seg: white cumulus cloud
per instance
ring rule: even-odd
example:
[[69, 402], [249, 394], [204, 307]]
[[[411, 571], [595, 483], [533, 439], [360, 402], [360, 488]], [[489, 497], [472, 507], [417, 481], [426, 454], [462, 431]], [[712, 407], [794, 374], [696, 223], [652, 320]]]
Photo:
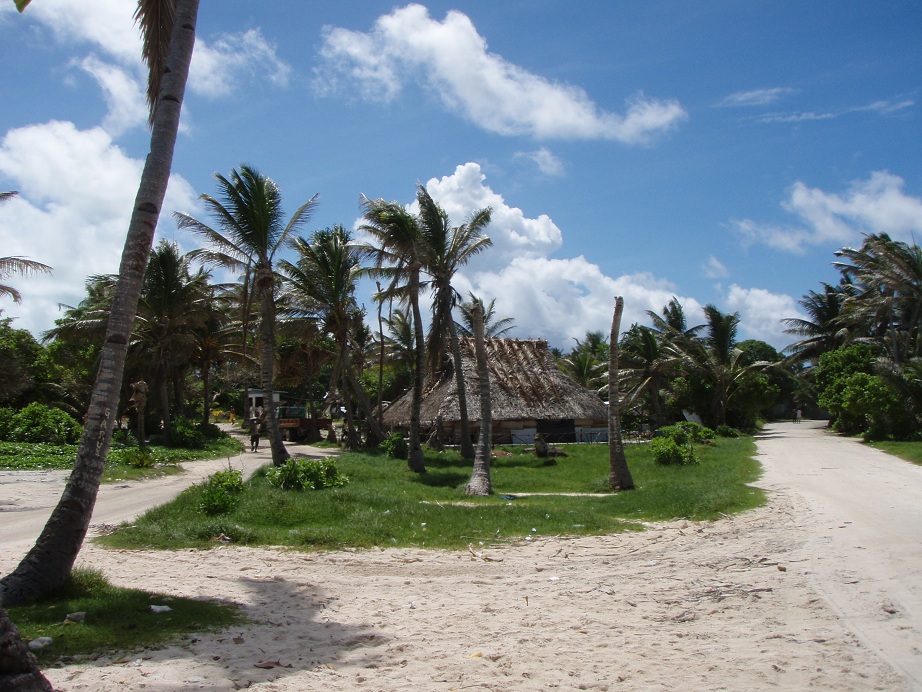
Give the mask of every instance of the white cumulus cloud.
[[492, 207], [492, 221], [486, 232], [493, 242], [493, 247], [474, 259], [474, 266], [481, 268], [502, 266], [514, 259], [543, 257], [559, 249], [563, 243], [561, 231], [547, 215], [543, 214], [529, 219], [520, 208], [509, 206], [502, 196], [484, 184], [485, 177], [478, 163], [469, 163], [457, 166], [452, 175], [430, 179], [426, 184], [427, 191], [445, 210], [454, 225], [459, 225], [474, 211], [487, 207]]
[[922, 199], [905, 193], [905, 180], [884, 170], [872, 173], [868, 179], [853, 182], [844, 193], [827, 192], [817, 188], [811, 188], [801, 181], [795, 183], [782, 207], [794, 217], [790, 222], [782, 225], [761, 223], [748, 219], [734, 221], [733, 225], [746, 242], [763, 244], [787, 251], [801, 253], [809, 246], [832, 244], [842, 245], [858, 242], [863, 233], [887, 233], [896, 239], [910, 242], [922, 232]]
[[639, 93], [627, 100], [625, 115], [602, 110], [581, 87], [555, 82], [526, 70], [489, 51], [487, 44], [467, 15], [452, 9], [442, 21], [434, 20], [423, 5], [411, 4], [378, 18], [371, 32], [365, 33], [334, 27], [325, 27], [320, 55], [324, 63], [316, 69], [315, 87], [322, 93], [330, 94], [344, 88], [344, 83], [357, 87], [362, 98], [386, 103], [399, 95], [407, 82], [416, 79], [436, 94], [445, 107], [488, 131], [506, 135], [526, 135], [541, 139], [608, 139], [630, 144], [646, 143], [652, 136], [674, 128], [688, 116], [678, 101], [650, 99]]
[[[75, 51], [92, 51], [73, 62], [92, 75], [102, 88], [109, 112], [102, 125], [115, 137], [133, 127], [147, 125], [146, 93], [147, 69], [142, 60], [140, 34], [132, 16], [137, 4], [123, 0], [98, 0], [76, 3], [69, 0], [43, 0], [31, 4], [23, 17], [38, 22], [48, 29], [61, 44], [73, 46]], [[275, 46], [256, 28], [242, 32], [222, 35], [213, 41], [201, 34], [197, 35], [188, 84], [189, 91], [210, 98], [219, 98], [238, 91], [243, 84], [266, 81], [278, 87], [287, 87], [291, 67], [277, 56]]]
[[764, 289], [752, 288], [744, 288], [734, 284], [730, 288], [726, 298], [727, 311], [740, 313], [740, 339], [756, 339], [768, 342], [779, 349], [793, 341], [792, 337], [783, 333], [784, 326], [780, 321], [787, 318], [804, 318], [803, 314], [794, 298], [785, 294], [777, 294]]
[[[0, 237], [4, 238], [3, 255], [25, 256], [53, 267], [53, 276], [37, 275], [18, 279], [18, 287], [25, 298], [20, 306], [4, 301], [0, 306], [6, 315], [17, 317], [16, 326], [38, 333], [53, 326], [53, 320], [61, 316], [58, 303], [74, 305], [82, 299], [85, 279], [93, 273], [116, 273], [144, 161], [128, 157], [102, 128], [79, 130], [70, 122], [52, 122], [11, 130], [0, 141], [0, 177], [5, 178], [4, 187], [18, 190], [21, 194], [0, 208]], [[173, 175], [164, 205], [164, 209], [195, 207], [196, 196], [190, 185], [179, 176]]]

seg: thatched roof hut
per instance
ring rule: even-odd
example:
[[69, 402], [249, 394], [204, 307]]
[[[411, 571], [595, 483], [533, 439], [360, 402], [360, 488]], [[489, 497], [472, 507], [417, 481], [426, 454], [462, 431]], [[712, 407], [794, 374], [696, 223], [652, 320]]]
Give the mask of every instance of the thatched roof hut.
[[[490, 373], [491, 401], [494, 443], [517, 442], [531, 444], [536, 432], [542, 433], [548, 441], [605, 440], [607, 433], [608, 410], [596, 392], [584, 388], [568, 377], [556, 366], [544, 340], [486, 339], [485, 343]], [[453, 364], [449, 364], [437, 379], [428, 383], [424, 392], [421, 416], [422, 428], [433, 427], [440, 418], [447, 441], [458, 441], [460, 416]], [[481, 418], [479, 384], [472, 338], [461, 337], [461, 365], [467, 392], [468, 414], [472, 430], [476, 432]], [[384, 425], [394, 428], [408, 428], [412, 403], [412, 392], [408, 392], [383, 412]]]

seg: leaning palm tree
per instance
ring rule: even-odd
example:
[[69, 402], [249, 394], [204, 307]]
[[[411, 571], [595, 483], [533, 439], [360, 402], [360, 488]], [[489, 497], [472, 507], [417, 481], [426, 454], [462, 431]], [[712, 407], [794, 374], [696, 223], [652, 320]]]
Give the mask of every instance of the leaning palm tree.
[[145, 163], [127, 234], [98, 370], [74, 467], [61, 498], [33, 547], [15, 570], [0, 580], [0, 599], [9, 606], [61, 586], [69, 575], [88, 529], [112, 435], [127, 351], [153, 237], [166, 191], [195, 36], [198, 0], [144, 0], [138, 4], [136, 15], [141, 28], [144, 57], [149, 67], [148, 99], [152, 129], [150, 152]]
[[415, 340], [415, 359], [413, 371], [413, 392], [408, 447], [408, 464], [411, 470], [423, 474], [426, 470], [420, 440], [420, 422], [425, 364], [425, 349], [419, 298], [424, 257], [424, 242], [422, 237], [419, 218], [397, 202], [387, 202], [381, 199], [372, 200], [362, 195], [361, 202], [364, 222], [360, 229], [371, 237], [371, 242], [355, 244], [360, 256], [370, 257], [374, 263], [367, 272], [377, 277], [387, 279], [389, 283], [379, 295], [380, 300], [395, 297], [409, 304], [413, 320]]
[[316, 195], [297, 209], [288, 222], [284, 225], [280, 189], [276, 183], [249, 165], [242, 165], [239, 170], [233, 170], [228, 178], [215, 173], [219, 192], [218, 198], [205, 194], [200, 197], [217, 222], [215, 229], [185, 213], [174, 212], [178, 227], [189, 230], [203, 238], [210, 248], [196, 253], [204, 262], [236, 270], [252, 271], [254, 296], [258, 299], [260, 320], [260, 360], [261, 386], [264, 391], [265, 411], [274, 466], [282, 465], [291, 457], [285, 448], [275, 412], [273, 391], [274, 379], [276, 305], [275, 301], [276, 275], [272, 268], [275, 256], [297, 229], [308, 220], [317, 199]]
[[430, 276], [428, 283], [432, 291], [432, 319], [429, 330], [428, 349], [429, 372], [432, 376], [440, 369], [449, 346], [453, 358], [460, 417], [461, 439], [460, 451], [463, 458], [473, 459], [474, 451], [469, 429], [466, 389], [462, 372], [460, 343], [452, 312], [461, 296], [451, 283], [458, 269], [492, 245], [492, 241], [482, 233], [491, 220], [492, 209], [488, 207], [471, 213], [466, 223], [458, 227], [451, 227], [446, 213], [431, 197], [425, 187], [420, 183], [417, 192], [421, 229], [426, 248], [425, 272]]
[[340, 224], [331, 228], [314, 232], [308, 241], [302, 238], [295, 239], [292, 244], [299, 257], [295, 264], [282, 259], [279, 263], [279, 269], [286, 279], [290, 315], [314, 319], [319, 323], [320, 331], [331, 335], [337, 344], [338, 351], [331, 380], [331, 390], [340, 388], [338, 383], [341, 378], [347, 386], [342, 387], [344, 399], [349, 388], [358, 399], [372, 433], [368, 441], [370, 446], [376, 446], [384, 437], [373, 414], [370, 398], [356, 375], [352, 354], [355, 347], [353, 326], [362, 316], [355, 297], [358, 269], [358, 260], [350, 244], [350, 234]]

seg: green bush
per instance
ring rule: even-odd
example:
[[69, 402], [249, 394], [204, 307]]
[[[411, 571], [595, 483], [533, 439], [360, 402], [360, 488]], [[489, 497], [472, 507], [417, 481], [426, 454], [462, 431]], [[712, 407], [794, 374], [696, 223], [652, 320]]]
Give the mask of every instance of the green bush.
[[244, 488], [241, 470], [229, 469], [217, 472], [208, 477], [203, 484], [199, 508], [204, 514], [211, 516], [229, 513], [235, 509]]
[[721, 437], [730, 438], [738, 438], [741, 436], [741, 432], [737, 429], [728, 425], [721, 424], [716, 429], [716, 434]]
[[242, 471], [235, 469], [229, 468], [226, 470], [216, 472], [209, 477], [208, 482], [214, 486], [223, 488], [231, 493], [238, 494], [244, 491]]
[[80, 439], [83, 427], [72, 417], [60, 409], [48, 407], [39, 403], [32, 403], [20, 411], [10, 414], [10, 409], [5, 409], [0, 418], [0, 438], [12, 442], [46, 443], [59, 444], [76, 444]]
[[401, 459], [407, 458], [409, 450], [408, 445], [402, 434], [398, 432], [393, 433], [380, 443], [379, 448], [386, 453], [389, 457]]
[[121, 445], [127, 447], [135, 447], [139, 445], [135, 435], [134, 431], [126, 428], [118, 428], [113, 431], [112, 443], [116, 445]]
[[188, 419], [183, 417], [178, 417], [172, 421], [171, 440], [170, 446], [174, 447], [190, 449], [200, 449], [204, 447], [206, 443], [206, 436], [195, 423]]
[[145, 449], [134, 447], [123, 449], [120, 456], [121, 462], [134, 468], [153, 468], [156, 464], [156, 459], [153, 453], [149, 449]]
[[689, 447], [680, 446], [675, 440], [670, 437], [658, 437], [651, 440], [650, 445], [653, 456], [654, 462], [661, 465], [680, 465], [697, 463], [693, 450]]
[[714, 440], [716, 436], [715, 432], [711, 429], [702, 425], [692, 422], [682, 421], [673, 425], [660, 428], [657, 433], [657, 437], [663, 437], [671, 439], [681, 446], [691, 443], [707, 443]]
[[322, 459], [289, 459], [283, 466], [273, 467], [267, 470], [266, 477], [273, 486], [286, 490], [300, 490], [309, 489], [318, 490], [329, 487], [336, 487], [345, 485], [348, 481], [346, 477], [340, 474], [332, 457]]

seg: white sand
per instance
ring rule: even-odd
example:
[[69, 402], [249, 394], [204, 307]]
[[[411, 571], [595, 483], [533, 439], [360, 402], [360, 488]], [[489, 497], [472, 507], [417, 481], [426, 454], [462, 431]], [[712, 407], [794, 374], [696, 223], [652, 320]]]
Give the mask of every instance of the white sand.
[[[772, 490], [768, 507], [711, 523], [669, 522], [642, 532], [590, 538], [537, 537], [514, 547], [474, 546], [474, 553], [393, 549], [319, 554], [223, 546], [210, 551], [106, 551], [87, 544], [78, 562], [101, 569], [115, 583], [184, 596], [227, 599], [240, 604], [254, 623], [228, 631], [202, 634], [169, 648], [47, 670], [53, 684], [60, 690], [320, 690], [449, 690], [472, 689], [704, 690], [817, 689], [823, 690], [918, 689], [922, 640], [914, 619], [915, 571], [906, 584], [849, 561], [853, 552], [863, 561], [867, 551], [852, 547], [840, 557], [835, 541], [825, 535], [857, 528], [863, 520], [830, 521], [831, 508], [791, 487], [792, 475], [778, 459], [790, 457], [791, 446], [831, 439], [808, 426], [781, 425], [759, 444], [768, 470], [762, 484]], [[826, 468], [825, 452], [813, 451], [796, 468]], [[865, 596], [844, 598], [861, 612], [849, 613], [835, 591], [853, 587]], [[0, 572], [12, 568], [22, 554], [3, 549]], [[842, 570], [817, 568], [831, 555]], [[889, 645], [894, 637], [909, 645], [908, 654]], [[882, 466], [909, 466], [886, 457]]]

